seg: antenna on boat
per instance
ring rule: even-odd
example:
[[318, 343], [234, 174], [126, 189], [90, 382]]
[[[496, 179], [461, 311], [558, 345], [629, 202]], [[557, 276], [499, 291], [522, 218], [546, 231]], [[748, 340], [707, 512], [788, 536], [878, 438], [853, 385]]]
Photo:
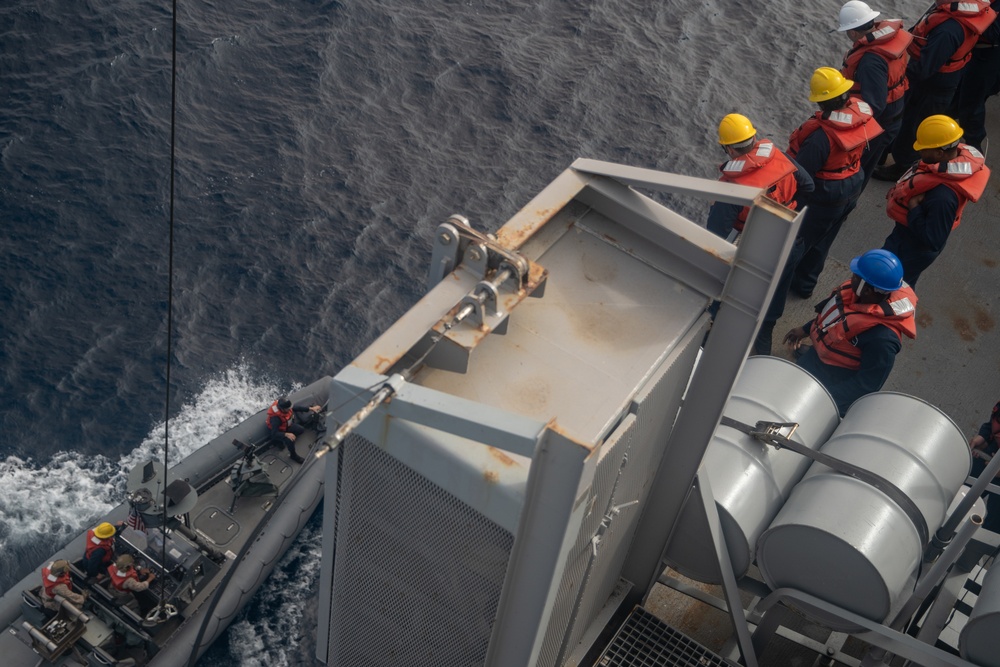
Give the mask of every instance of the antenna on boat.
[[[169, 430], [172, 344], [172, 310], [174, 259], [174, 224], [176, 93], [177, 29], [177, 1], [172, 0], [171, 5], [172, 40], [171, 48], [170, 127], [169, 187], [168, 264], [167, 333], [164, 429], [164, 451], [163, 455], [164, 477], [162, 505], [162, 528], [164, 532], [160, 562], [166, 564], [167, 541], [166, 534], [169, 498], [168, 494], [167, 473], [169, 465]], [[165, 577], [159, 577], [160, 581], [159, 603], [146, 617], [151, 621], [165, 620], [177, 612], [165, 601], [166, 587]]]

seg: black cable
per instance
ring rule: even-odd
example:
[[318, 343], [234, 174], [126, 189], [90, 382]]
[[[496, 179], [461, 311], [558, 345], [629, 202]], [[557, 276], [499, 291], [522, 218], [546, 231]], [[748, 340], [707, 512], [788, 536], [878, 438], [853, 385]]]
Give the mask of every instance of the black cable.
[[161, 557], [160, 596], [160, 607], [166, 605], [165, 594], [166, 576], [167, 526], [168, 516], [167, 473], [169, 465], [169, 430], [171, 378], [173, 289], [174, 261], [174, 235], [175, 167], [176, 88], [177, 34], [177, 0], [172, 0], [171, 91], [170, 116], [169, 199], [167, 327], [164, 438], [163, 506], [161, 529], [163, 534]]

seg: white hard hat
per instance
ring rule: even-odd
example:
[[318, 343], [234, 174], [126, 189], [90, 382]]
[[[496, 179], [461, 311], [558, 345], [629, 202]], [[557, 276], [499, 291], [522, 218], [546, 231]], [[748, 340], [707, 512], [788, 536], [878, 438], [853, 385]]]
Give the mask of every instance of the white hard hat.
[[870, 6], [861, 0], [849, 0], [841, 8], [839, 16], [840, 25], [838, 31], [843, 32], [862, 26], [873, 20], [880, 15], [880, 12], [872, 10]]

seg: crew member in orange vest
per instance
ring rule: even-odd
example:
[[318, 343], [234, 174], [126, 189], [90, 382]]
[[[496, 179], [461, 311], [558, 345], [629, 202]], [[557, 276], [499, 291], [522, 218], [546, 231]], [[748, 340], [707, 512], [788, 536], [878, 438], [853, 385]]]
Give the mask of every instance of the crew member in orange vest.
[[911, 31], [915, 38], [909, 47], [910, 61], [906, 70], [910, 88], [906, 95], [902, 127], [892, 146], [894, 164], [877, 168], [873, 176], [879, 180], [896, 181], [917, 159], [917, 154], [912, 147], [918, 125], [928, 116], [949, 113], [963, 75], [963, 70], [980, 36], [991, 26], [996, 16], [988, 0], [965, 0], [958, 2], [935, 0], [936, 4], [918, 21]]
[[68, 561], [60, 559], [52, 562], [42, 568], [42, 581], [43, 585], [40, 597], [44, 606], [50, 610], [57, 611], [61, 608], [60, 602], [55, 599], [55, 595], [60, 595], [78, 608], [82, 607], [87, 598], [86, 592], [82, 594], [72, 591], [72, 581], [70, 573], [70, 565]]
[[920, 275], [941, 253], [952, 230], [959, 226], [966, 203], [978, 201], [984, 191], [990, 175], [982, 154], [976, 149], [960, 142], [964, 131], [951, 117], [936, 114], [924, 120], [919, 126], [914, 148], [919, 151], [920, 161], [900, 179], [887, 195], [887, 214], [897, 223], [882, 246], [900, 258], [904, 268], [904, 280], [914, 287]]
[[[788, 332], [783, 341], [798, 357], [797, 363], [821, 382], [833, 397], [842, 416], [856, 399], [881, 389], [892, 369], [895, 357], [901, 348], [902, 336], [916, 338], [915, 311], [917, 296], [903, 280], [903, 268], [898, 258], [887, 250], [870, 250], [851, 261], [852, 278], [834, 290], [828, 300], [817, 305], [817, 316], [815, 320]], [[803, 345], [808, 337], [813, 345]]]
[[108, 566], [107, 571], [111, 579], [109, 587], [113, 592], [119, 603], [124, 605], [136, 612], [140, 612], [140, 605], [134, 594], [148, 589], [150, 585], [155, 579], [155, 574], [148, 570], [137, 571], [133, 566], [134, 560], [130, 554], [123, 554], [116, 559], [114, 564]]
[[875, 118], [883, 129], [883, 133], [869, 143], [862, 156], [861, 167], [864, 173], [863, 190], [883, 155], [891, 145], [901, 126], [905, 93], [909, 87], [906, 71], [909, 60], [908, 48], [914, 36], [904, 29], [901, 19], [876, 20], [880, 13], [861, 0], [848, 0], [840, 10], [838, 31], [846, 34], [853, 44], [845, 56], [841, 74], [854, 82], [850, 92], [868, 103]]
[[[756, 129], [746, 116], [733, 113], [725, 116], [720, 123], [718, 130], [718, 141], [730, 159], [720, 166], [720, 181], [767, 189], [768, 197], [791, 209], [797, 208], [796, 195], [799, 190], [811, 191], [813, 186], [812, 180], [769, 139], [758, 139]], [[743, 230], [749, 208], [723, 202], [714, 202], [710, 209], [707, 224], [708, 230], [718, 236], [732, 240]]]
[[301, 463], [305, 460], [296, 453], [295, 442], [298, 436], [304, 433], [306, 427], [296, 421], [297, 414], [312, 413], [309, 417], [310, 423], [314, 423], [322, 409], [320, 405], [313, 405], [308, 407], [295, 405], [285, 396], [281, 396], [267, 409], [266, 424], [269, 434], [270, 441], [280, 447], [287, 447], [291, 459], [297, 463]]
[[88, 577], [95, 577], [103, 573], [114, 558], [113, 546], [116, 529], [112, 524], [104, 522], [87, 531], [83, 566]]
[[769, 306], [754, 345], [755, 354], [770, 354], [773, 329], [783, 313], [789, 288], [805, 298], [811, 295], [823, 267], [828, 251], [847, 216], [856, 206], [863, 182], [860, 162], [865, 146], [882, 132], [867, 103], [849, 95], [853, 82], [843, 77], [838, 70], [828, 67], [819, 67], [811, 76], [809, 100], [818, 104], [819, 110], [791, 134], [788, 153], [814, 181], [814, 190], [801, 196], [799, 201], [808, 207], [790, 255]]

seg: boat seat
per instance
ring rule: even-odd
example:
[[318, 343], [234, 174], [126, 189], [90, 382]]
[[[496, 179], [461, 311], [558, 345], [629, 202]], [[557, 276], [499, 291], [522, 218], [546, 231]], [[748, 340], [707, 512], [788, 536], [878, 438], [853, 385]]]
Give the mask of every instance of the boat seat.
[[33, 625], [38, 626], [44, 625], [48, 619], [55, 615], [55, 612], [45, 607], [39, 595], [36, 591], [40, 591], [41, 587], [34, 589], [26, 589], [22, 591], [20, 608], [25, 620]]
[[131, 667], [137, 664], [133, 658], [126, 658], [122, 660], [118, 660], [102, 649], [95, 646], [87, 656], [87, 667]]
[[103, 584], [97, 583], [93, 583], [90, 587], [105, 603], [113, 608], [115, 612], [119, 614], [138, 628], [142, 628], [143, 619], [140, 615], [122, 603], [121, 599]]

